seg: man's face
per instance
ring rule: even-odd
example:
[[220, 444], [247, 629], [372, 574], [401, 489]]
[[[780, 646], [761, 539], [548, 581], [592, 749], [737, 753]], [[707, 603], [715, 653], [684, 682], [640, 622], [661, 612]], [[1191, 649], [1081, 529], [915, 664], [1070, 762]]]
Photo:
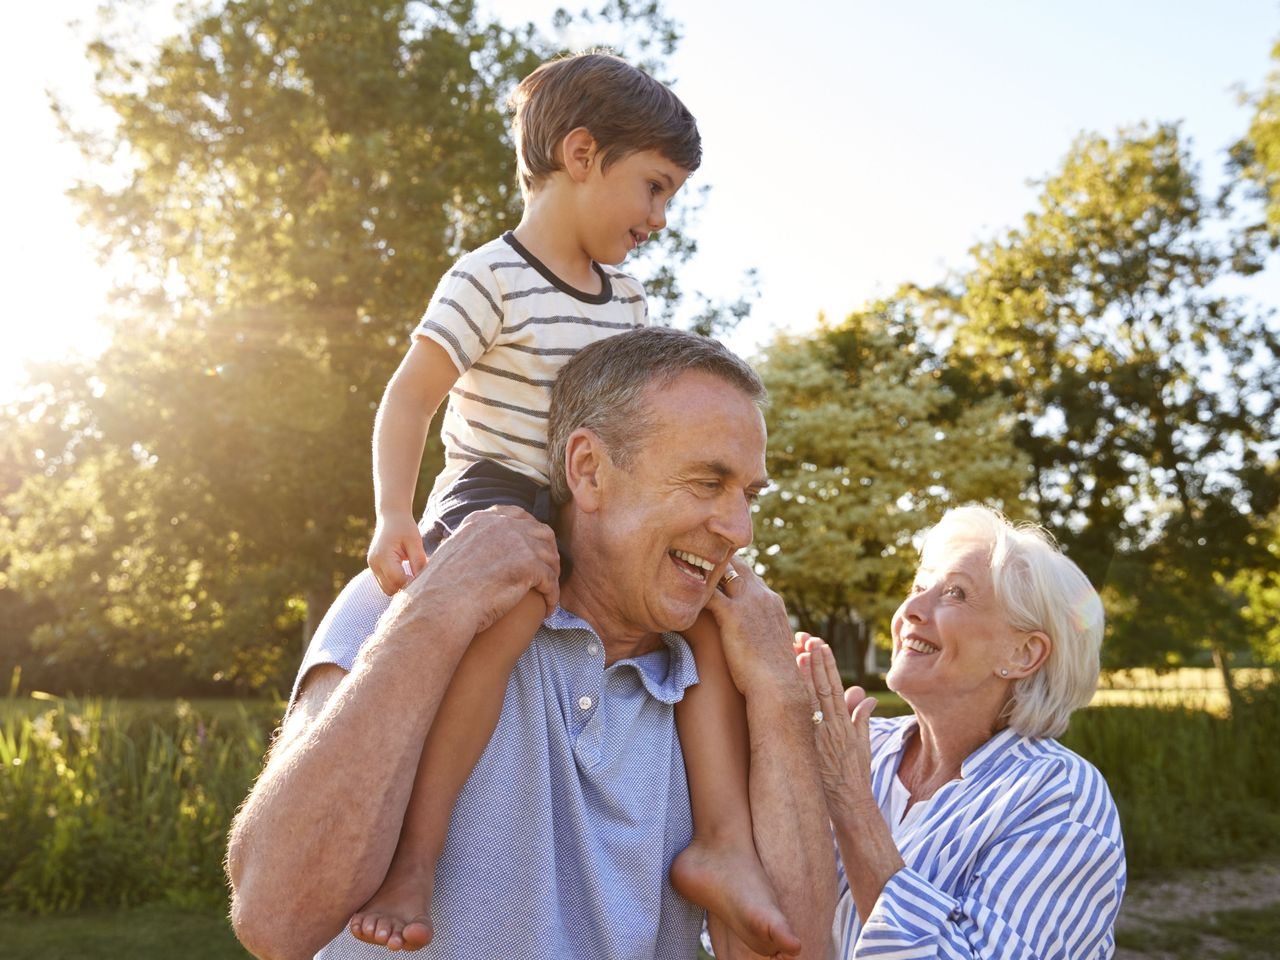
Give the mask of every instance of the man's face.
[[599, 526], [603, 568], [614, 575], [608, 584], [618, 616], [631, 627], [649, 631], [685, 630], [693, 624], [727, 567], [731, 555], [752, 541], [751, 505], [767, 483], [765, 468], [766, 435], [763, 418], [756, 404], [739, 389], [708, 373], [691, 372], [648, 394], [648, 415], [654, 428], [635, 453], [630, 470], [607, 464], [601, 471]]

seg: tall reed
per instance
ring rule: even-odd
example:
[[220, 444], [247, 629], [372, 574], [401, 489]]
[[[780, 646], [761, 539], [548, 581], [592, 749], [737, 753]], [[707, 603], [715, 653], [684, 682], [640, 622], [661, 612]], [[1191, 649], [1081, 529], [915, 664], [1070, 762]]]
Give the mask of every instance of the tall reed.
[[39, 913], [164, 901], [186, 906], [215, 905], [226, 900], [221, 865], [227, 825], [258, 770], [266, 741], [265, 724], [242, 708], [234, 722], [206, 720], [180, 700], [163, 710], [133, 710], [97, 700], [54, 701], [34, 716], [10, 702], [0, 721], [0, 908]]

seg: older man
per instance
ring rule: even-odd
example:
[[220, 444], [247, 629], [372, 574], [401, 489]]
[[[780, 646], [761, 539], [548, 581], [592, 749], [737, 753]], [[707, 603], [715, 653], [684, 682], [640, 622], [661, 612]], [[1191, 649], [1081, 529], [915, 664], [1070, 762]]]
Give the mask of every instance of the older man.
[[[511, 508], [471, 516], [400, 597], [353, 661], [320, 664], [307, 672], [267, 766], [234, 825], [227, 863], [233, 886], [232, 918], [240, 938], [262, 958], [377, 957], [383, 950], [352, 939], [344, 924], [383, 879], [396, 845], [422, 745], [455, 667], [470, 640], [534, 589], [545, 597], [549, 615], [511, 677], [498, 728], [455, 806], [433, 898], [434, 935], [427, 957], [693, 957], [702, 917], [667, 881], [671, 861], [692, 835], [689, 802], [672, 707], [695, 677], [690, 651], [680, 635], [706, 607], [718, 621], [730, 673], [745, 697], [751, 744], [750, 793], [756, 848], [806, 958], [826, 956], [834, 900], [832, 848], [820, 799], [808, 696], [794, 668], [789, 626], [781, 603], [732, 554], [751, 541], [750, 501], [765, 483], [762, 386], [751, 368], [711, 340], [654, 327], [611, 338], [583, 351], [562, 373], [550, 430], [553, 493], [562, 504], [558, 532], [574, 562], [563, 588], [557, 588], [558, 558], [551, 530]], [[713, 546], [724, 559], [702, 584], [680, 569], [674, 551]], [[713, 917], [712, 934], [719, 956], [750, 955]], [[713, 588], [732, 563], [739, 576], [723, 596]]]

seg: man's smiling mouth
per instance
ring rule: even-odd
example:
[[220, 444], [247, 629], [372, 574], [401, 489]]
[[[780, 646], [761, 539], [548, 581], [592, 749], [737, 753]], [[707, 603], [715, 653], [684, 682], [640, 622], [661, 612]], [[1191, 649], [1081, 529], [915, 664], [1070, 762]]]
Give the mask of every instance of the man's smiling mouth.
[[675, 562], [676, 567], [688, 577], [702, 583], [706, 582], [708, 574], [716, 566], [713, 562], [686, 551], [673, 549], [668, 552]]

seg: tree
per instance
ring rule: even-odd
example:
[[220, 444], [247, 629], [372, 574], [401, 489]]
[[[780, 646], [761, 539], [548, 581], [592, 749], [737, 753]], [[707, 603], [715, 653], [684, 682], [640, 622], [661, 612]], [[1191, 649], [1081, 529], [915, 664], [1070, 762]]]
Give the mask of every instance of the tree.
[[[114, 2], [88, 52], [97, 69], [97, 92], [116, 118], [111, 131], [84, 131], [70, 115], [62, 119], [98, 172], [74, 191], [108, 255], [135, 264], [135, 280], [120, 292], [112, 345], [91, 370], [66, 369], [54, 394], [39, 401], [58, 430], [43, 445], [47, 456], [5, 500], [0, 546], [10, 587], [51, 603], [62, 656], [108, 650], [114, 662], [142, 667], [173, 659], [194, 674], [254, 686], [285, 680], [292, 667], [280, 644], [286, 635], [308, 637], [340, 585], [361, 566], [371, 519], [369, 440], [376, 402], [435, 283], [457, 255], [516, 224], [520, 204], [503, 104], [513, 84], [560, 47], [528, 26], [513, 28], [481, 20], [472, 1], [209, 0], [186, 9], [181, 32], [144, 51], [115, 20], [127, 4]], [[675, 46], [678, 31], [657, 5], [616, 1], [571, 22], [611, 31], [654, 70]], [[680, 299], [671, 261], [654, 257], [658, 314]], [[440, 461], [434, 446], [428, 452], [419, 499]], [[674, 237], [674, 263], [693, 249], [688, 237]]]
[[[1246, 241], [1261, 240], [1264, 236], [1269, 238], [1273, 247], [1280, 242], [1280, 66], [1275, 66], [1260, 91], [1245, 95], [1244, 100], [1254, 111], [1246, 134], [1230, 148], [1231, 167], [1236, 179], [1228, 185], [1224, 201], [1229, 201], [1230, 194], [1240, 187], [1261, 202], [1264, 215], [1262, 223], [1248, 225], [1244, 231]], [[1276, 42], [1271, 55], [1273, 64], [1280, 65], [1280, 42]], [[1260, 270], [1261, 262], [1255, 257], [1253, 265]]]
[[844, 666], [860, 673], [875, 627], [883, 627], [907, 590], [917, 562], [912, 539], [951, 505], [977, 500], [1016, 512], [1028, 465], [1011, 441], [1012, 411], [1004, 397], [968, 397], [948, 384], [954, 378], [921, 337], [914, 303], [901, 298], [875, 304], [836, 325], [822, 325], [811, 338], [781, 336], [768, 346], [759, 369], [771, 395], [768, 411], [770, 486], [758, 505], [756, 549], [771, 586], [782, 594], [804, 629], [840, 641], [849, 636]]
[[1032, 459], [1032, 503], [1097, 586], [1108, 589], [1114, 611], [1110, 649], [1123, 662], [1164, 662], [1210, 647], [1226, 672], [1240, 633], [1239, 604], [1223, 586], [1241, 570], [1258, 566], [1260, 525], [1280, 498], [1272, 461], [1280, 402], [1280, 338], [1272, 321], [1222, 294], [1216, 282], [1233, 272], [1237, 251], [1212, 235], [1193, 167], [1175, 126], [1121, 132], [1115, 139], [1081, 136], [1020, 227], [972, 251], [977, 265], [949, 291], [931, 291], [933, 325], [952, 337], [950, 357], [973, 368], [979, 387], [1004, 394], [1018, 413], [1017, 445]]

